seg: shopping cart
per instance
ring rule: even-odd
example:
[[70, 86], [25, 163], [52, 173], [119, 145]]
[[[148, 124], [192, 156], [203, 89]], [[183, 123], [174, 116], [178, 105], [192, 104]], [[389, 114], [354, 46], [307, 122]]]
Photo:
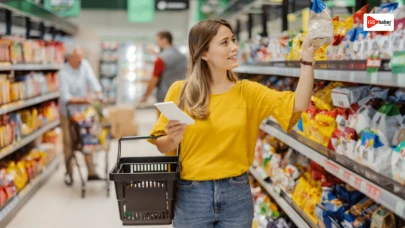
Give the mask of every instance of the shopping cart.
[[[176, 191], [176, 185], [177, 181], [180, 177], [180, 167], [179, 156], [140, 157], [125, 157], [121, 158], [121, 142], [124, 141], [136, 140], [155, 139], [159, 137], [147, 136], [131, 136], [119, 139], [118, 148], [117, 162], [109, 174], [109, 180], [114, 181], [120, 216], [123, 225], [164, 225], [171, 224], [174, 214], [174, 202]], [[181, 150], [179, 146], [178, 152]]]
[[[110, 142], [111, 134], [110, 136], [111, 123], [103, 123], [99, 120], [93, 119], [89, 119], [79, 120], [74, 118], [78, 113], [82, 111], [87, 107], [91, 107], [91, 104], [69, 104], [67, 105], [69, 124], [69, 130], [72, 146], [72, 152], [70, 157], [65, 161], [68, 165], [71, 161], [77, 167], [81, 182], [81, 190], [82, 198], [84, 198], [86, 193], [86, 182], [81, 171], [81, 168], [77, 158], [76, 153], [82, 153], [84, 156], [89, 153], [104, 152], [106, 153], [105, 160], [105, 175], [108, 176], [108, 157], [110, 146]], [[73, 175], [67, 171], [65, 175], [65, 184], [69, 186], [73, 184]], [[109, 196], [110, 188], [108, 178], [105, 178], [98, 181], [106, 181], [107, 198]], [[99, 137], [99, 133], [104, 135], [103, 141], [102, 143]]]

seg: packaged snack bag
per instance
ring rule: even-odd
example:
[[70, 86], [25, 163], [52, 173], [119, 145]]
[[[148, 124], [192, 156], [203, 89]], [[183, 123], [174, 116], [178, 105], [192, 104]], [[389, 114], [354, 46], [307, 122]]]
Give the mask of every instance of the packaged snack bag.
[[371, 87], [369, 86], [357, 86], [353, 87], [337, 87], [333, 89], [331, 95], [333, 103], [334, 106], [344, 108], [350, 108], [352, 104], [356, 103], [357, 102], [361, 99], [362, 99], [368, 95]]
[[356, 37], [356, 29], [351, 29], [345, 34], [343, 39], [338, 48], [338, 51], [337, 60], [348, 60], [351, 55], [353, 52], [353, 43]]
[[344, 85], [340, 82], [335, 82], [328, 84], [326, 87], [318, 91], [313, 94], [312, 99], [316, 108], [319, 110], [325, 110], [330, 111], [334, 109], [331, 94], [333, 89], [340, 86], [342, 86]]
[[362, 140], [363, 160], [363, 164], [376, 172], [384, 175], [388, 177], [391, 177], [392, 172], [391, 168], [392, 150], [390, 147], [384, 145], [380, 140], [378, 136], [374, 132], [368, 131], [364, 131], [362, 135]]
[[320, 47], [326, 44], [332, 43], [334, 35], [333, 32], [333, 26], [331, 17], [325, 4], [320, 0], [313, 0], [313, 3], [309, 18], [308, 27], [308, 35], [311, 40], [312, 44], [317, 47]]
[[393, 12], [394, 10], [398, 8], [399, 4], [396, 2], [392, 2], [394, 3], [386, 3], [381, 5], [379, 10], [376, 12], [380, 14], [389, 13]]
[[403, 117], [401, 117], [400, 123], [395, 126], [395, 131], [394, 136], [392, 140], [392, 145], [398, 145], [402, 142], [405, 141], [405, 116]]
[[366, 103], [362, 106], [358, 110], [357, 112], [349, 117], [349, 127], [355, 129], [358, 135], [362, 135], [360, 134], [366, 129], [370, 128], [372, 120], [374, 116], [383, 104], [383, 100], [379, 98], [373, 98]]
[[364, 6], [353, 15], [354, 22], [354, 26], [358, 28], [363, 27], [364, 14], [368, 13], [367, 12], [368, 6], [368, 4], [367, 4]]
[[317, 142], [325, 146], [327, 146], [328, 143], [333, 132], [335, 131], [336, 127], [336, 121], [335, 121], [337, 113], [336, 110], [332, 110], [334, 111], [322, 111], [318, 113], [315, 117], [315, 125], [316, 131], [314, 132], [315, 134], [314, 136]]
[[400, 125], [401, 117], [400, 112], [396, 105], [388, 103], [382, 106], [374, 116], [371, 124], [371, 128], [379, 137], [382, 143], [387, 146], [397, 146], [392, 144], [397, 126]]
[[405, 185], [405, 141], [403, 141], [393, 150], [392, 161], [392, 165], [391, 163], [392, 169], [392, 173], [393, 179], [402, 185]]
[[372, 215], [371, 220], [372, 218], [371, 226], [369, 227], [374, 228], [393, 228], [397, 227], [395, 217], [393, 213], [383, 207], [379, 207]]
[[364, 198], [364, 195], [356, 189], [347, 184], [337, 184], [336, 187], [336, 193], [337, 197], [338, 197], [346, 202], [349, 206], [353, 206], [354, 205]]
[[347, 126], [341, 135], [340, 142], [341, 140], [341, 147], [339, 147], [338, 151], [335, 152], [340, 153], [353, 160], [355, 157], [354, 152], [355, 154], [355, 148], [358, 140], [358, 136], [355, 130], [351, 128], [348, 127]]
[[353, 43], [353, 52], [352, 59], [357, 60], [365, 59], [366, 56], [364, 50], [364, 46], [367, 42], [366, 43], [366, 38], [368, 34], [368, 32], [366, 31], [364, 31], [363, 27], [359, 27], [361, 28], [357, 28], [355, 41]]

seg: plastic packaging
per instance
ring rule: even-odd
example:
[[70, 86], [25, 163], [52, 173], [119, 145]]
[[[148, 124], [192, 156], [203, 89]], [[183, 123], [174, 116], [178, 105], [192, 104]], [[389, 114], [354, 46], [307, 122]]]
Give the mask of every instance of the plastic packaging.
[[308, 35], [311, 40], [312, 44], [317, 47], [320, 47], [326, 44], [331, 44], [334, 38], [333, 29], [332, 19], [325, 4], [320, 0], [313, 0], [313, 3], [309, 18], [308, 27]]

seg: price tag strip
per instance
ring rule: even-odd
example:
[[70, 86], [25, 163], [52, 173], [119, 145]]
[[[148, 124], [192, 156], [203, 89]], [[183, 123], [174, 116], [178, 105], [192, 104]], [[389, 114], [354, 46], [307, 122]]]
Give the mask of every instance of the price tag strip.
[[272, 125], [262, 125], [261, 129], [282, 141], [297, 151], [324, 167], [329, 172], [335, 175], [347, 183], [351, 185], [366, 195], [404, 219], [405, 219], [405, 200], [398, 196], [382, 188], [362, 177], [354, 173], [318, 152], [283, 131]]

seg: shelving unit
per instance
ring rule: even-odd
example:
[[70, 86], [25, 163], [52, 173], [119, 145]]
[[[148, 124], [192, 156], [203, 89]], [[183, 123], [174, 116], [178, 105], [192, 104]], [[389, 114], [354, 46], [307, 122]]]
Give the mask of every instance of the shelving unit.
[[[382, 71], [375, 73], [369, 73], [365, 70], [340, 70], [318, 69], [314, 69], [314, 78], [320, 80], [338, 81], [360, 83], [376, 85], [384, 86], [401, 87], [405, 87], [405, 74], [394, 74], [389, 71]], [[255, 65], [242, 65], [233, 71], [236, 73], [270, 75], [292, 77], [300, 77], [300, 68], [296, 67], [286, 67], [270, 66], [263, 64], [259, 64]]]
[[49, 123], [35, 131], [31, 134], [25, 137], [19, 142], [15, 143], [0, 150], [0, 159], [1, 159], [13, 153], [24, 146], [35, 140], [41, 136], [48, 131], [60, 125], [60, 120], [56, 120]]
[[306, 217], [305, 216], [302, 211], [303, 216], [301, 216], [299, 212], [295, 209], [294, 209], [291, 198], [290, 198], [285, 194], [281, 194], [280, 191], [276, 190], [271, 184], [265, 181], [263, 177], [260, 176], [260, 172], [258, 172], [258, 168], [250, 167], [249, 172], [260, 184], [266, 191], [276, 202], [284, 212], [288, 214], [289, 218], [300, 228], [316, 228], [317, 226], [310, 221], [309, 218], [303, 219]]
[[320, 145], [308, 139], [297, 136], [297, 134], [293, 132], [289, 133], [284, 132], [277, 124], [270, 122], [269, 123], [261, 126], [261, 129], [282, 141], [297, 151], [324, 167], [326, 171], [330, 172], [345, 182], [349, 184], [396, 214], [405, 220], [405, 199], [400, 197], [399, 194], [387, 189], [387, 187], [380, 186], [381, 182], [371, 180], [365, 177], [365, 174], [359, 174], [357, 170], [363, 170], [373, 176], [378, 176], [380, 175], [371, 170], [358, 164], [357, 167], [348, 168], [345, 164], [345, 160], [340, 156]]
[[42, 171], [42, 173], [33, 180], [28, 183], [17, 195], [10, 200], [0, 212], [0, 227], [5, 227], [18, 212], [29, 199], [30, 197], [34, 195], [39, 188], [48, 180], [57, 168], [59, 164], [62, 160], [62, 152]]
[[48, 70], [50, 71], [59, 70], [61, 69], [63, 65], [53, 64], [15, 64], [11, 66], [11, 69], [15, 71], [35, 71]]
[[28, 107], [34, 105], [38, 104], [51, 100], [59, 98], [60, 94], [59, 92], [53, 92], [51, 93], [36, 97], [25, 100], [13, 102], [8, 104], [1, 105], [0, 108], [0, 115], [2, 115], [11, 112]]

